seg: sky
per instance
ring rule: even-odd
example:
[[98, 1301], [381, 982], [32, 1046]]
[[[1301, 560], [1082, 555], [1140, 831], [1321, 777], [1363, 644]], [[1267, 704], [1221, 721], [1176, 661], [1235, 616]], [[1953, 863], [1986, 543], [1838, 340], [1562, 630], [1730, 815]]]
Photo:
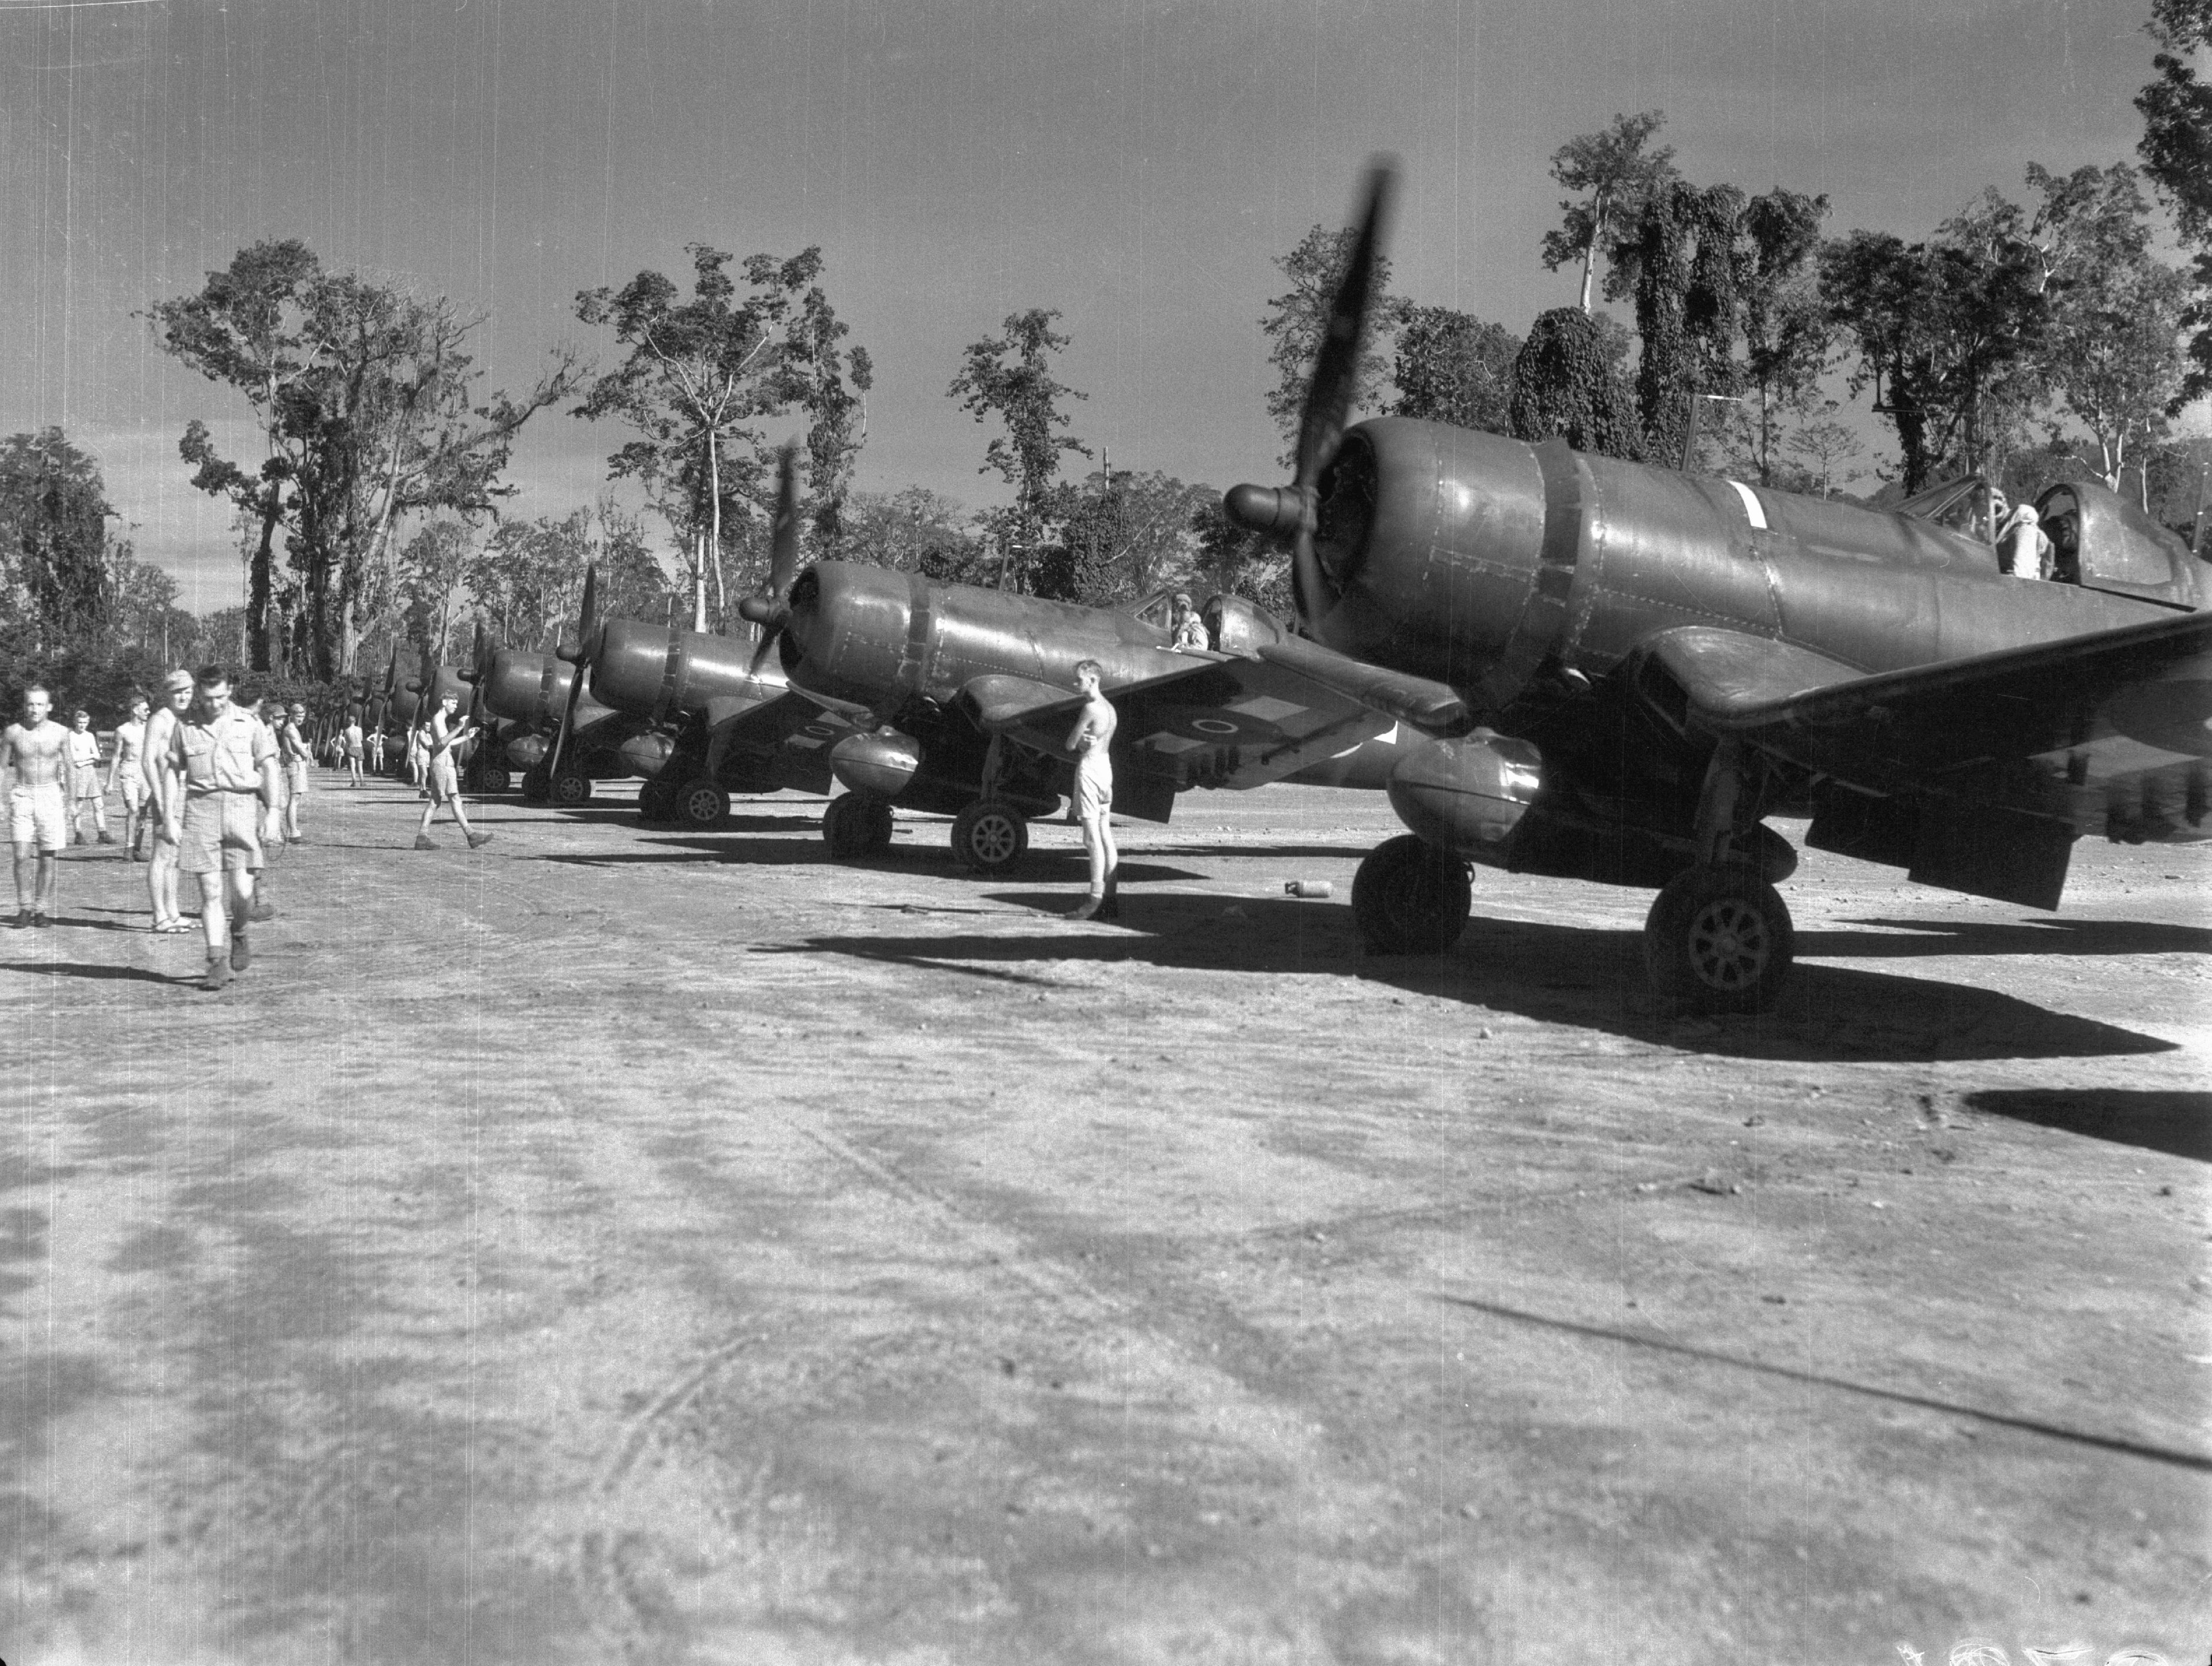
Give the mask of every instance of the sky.
[[[783, 256], [819, 244], [830, 299], [876, 364], [859, 489], [924, 485], [978, 506], [1005, 495], [978, 467], [989, 433], [946, 396], [963, 349], [1029, 307], [1056, 307], [1072, 342], [1057, 374], [1082, 392], [1073, 431], [1125, 466], [1222, 485], [1277, 476], [1261, 313], [1284, 285], [1273, 263], [1314, 224], [1346, 220], [1364, 158], [1394, 151], [1405, 167], [1391, 250], [1398, 292], [1524, 330], [1539, 310], [1574, 301], [1576, 274], [1545, 271], [1537, 248], [1559, 213], [1550, 153], [1620, 112], [1657, 107], [1689, 179], [1827, 193], [1832, 233], [1863, 226], [1921, 238], [1992, 184], [2018, 197], [2023, 168], [2132, 161], [2141, 127], [2131, 98], [2150, 75], [2149, 0], [0, 0], [0, 434], [57, 424], [95, 456], [141, 556], [168, 567], [196, 612], [238, 601], [241, 572], [227, 507], [192, 491], [175, 442], [198, 416], [232, 455], [258, 459], [248, 405], [159, 350], [143, 310], [192, 291], [254, 240], [301, 237], [331, 266], [369, 271], [483, 313], [477, 344], [491, 386], [525, 387], [560, 343], [611, 366], [616, 345], [575, 319], [575, 293], [653, 269], [688, 280], [687, 244]], [[551, 410], [532, 420], [514, 457], [513, 513], [562, 514], [595, 497], [623, 431]]]

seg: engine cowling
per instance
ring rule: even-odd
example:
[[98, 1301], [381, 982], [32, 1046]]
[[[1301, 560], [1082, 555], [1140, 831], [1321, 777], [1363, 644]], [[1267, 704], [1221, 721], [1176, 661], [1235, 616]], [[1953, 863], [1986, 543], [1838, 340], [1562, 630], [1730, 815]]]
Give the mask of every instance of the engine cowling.
[[744, 639], [659, 627], [633, 619], [614, 618], [604, 623], [592, 660], [587, 692], [592, 698], [618, 711], [664, 721], [677, 714], [703, 709], [711, 699], [742, 696], [756, 687], [750, 664], [755, 646]]
[[850, 790], [888, 800], [895, 798], [908, 787], [921, 767], [922, 757], [920, 743], [912, 737], [888, 727], [871, 733], [847, 736], [830, 750], [830, 767], [836, 778]]
[[1507, 842], [1535, 800], [1542, 784], [1540, 755], [1534, 745], [1483, 729], [1457, 740], [1432, 740], [1413, 746], [1393, 770], [1386, 792], [1392, 807], [1408, 829], [1424, 839], [1470, 860], [1501, 864]]

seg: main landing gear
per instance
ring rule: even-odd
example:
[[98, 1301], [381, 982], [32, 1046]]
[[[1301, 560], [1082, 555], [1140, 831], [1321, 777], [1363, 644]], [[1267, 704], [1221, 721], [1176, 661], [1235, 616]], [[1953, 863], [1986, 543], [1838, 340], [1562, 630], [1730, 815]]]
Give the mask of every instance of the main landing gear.
[[729, 793], [712, 779], [702, 775], [672, 787], [661, 787], [654, 791], [649, 812], [641, 794], [640, 812], [648, 819], [671, 823], [691, 831], [710, 831], [720, 829], [729, 818]]
[[848, 860], [879, 854], [889, 848], [892, 841], [894, 820], [890, 803], [866, 793], [849, 792], [831, 800], [824, 811], [822, 824], [823, 836], [833, 860]]
[[1664, 1005], [1700, 1012], [1746, 1013], [1766, 1010], [1775, 1000], [1794, 959], [1794, 927], [1779, 894], [1759, 874], [1743, 866], [1699, 866], [1681, 873], [1662, 890], [1649, 912], [1644, 927], [1644, 959], [1651, 986]]
[[1362, 861], [1355, 877], [1352, 900], [1355, 920], [1369, 952], [1389, 955], [1437, 953], [1450, 948], [1465, 927], [1471, 905], [1471, 885], [1466, 864], [1455, 854], [1411, 834], [1387, 841]]
[[994, 878], [1007, 873], [1020, 861], [1028, 847], [1027, 819], [1018, 809], [1003, 800], [985, 798], [966, 806], [953, 819], [951, 848], [962, 866], [978, 877]]

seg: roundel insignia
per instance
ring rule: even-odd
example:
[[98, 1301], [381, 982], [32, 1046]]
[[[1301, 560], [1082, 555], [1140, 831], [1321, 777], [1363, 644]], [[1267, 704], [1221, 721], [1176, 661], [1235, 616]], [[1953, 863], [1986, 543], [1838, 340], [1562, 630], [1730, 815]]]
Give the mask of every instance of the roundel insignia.
[[1190, 727], [1202, 733], [1219, 736], [1232, 735], [1240, 733], [1237, 723], [1216, 718], [1194, 718], [1190, 721]]

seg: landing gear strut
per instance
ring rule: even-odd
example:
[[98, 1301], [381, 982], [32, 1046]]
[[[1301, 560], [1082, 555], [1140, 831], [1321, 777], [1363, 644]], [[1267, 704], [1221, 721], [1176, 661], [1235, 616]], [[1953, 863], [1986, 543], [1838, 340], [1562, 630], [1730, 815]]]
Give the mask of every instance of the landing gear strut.
[[1387, 841], [1362, 861], [1354, 879], [1352, 903], [1355, 920], [1369, 952], [1387, 955], [1436, 953], [1450, 948], [1464, 929], [1471, 905], [1471, 885], [1465, 863], [1453, 854], [1410, 834]]
[[1786, 907], [1765, 874], [1785, 875], [1794, 865], [1794, 852], [1758, 824], [1756, 783], [1749, 777], [1755, 764], [1733, 739], [1722, 741], [1709, 769], [1697, 816], [1698, 864], [1669, 881], [1655, 901], [1644, 925], [1644, 958], [1650, 982], [1662, 1005], [1698, 1012], [1744, 1013], [1765, 1011], [1774, 1004], [1794, 960], [1794, 927]]

